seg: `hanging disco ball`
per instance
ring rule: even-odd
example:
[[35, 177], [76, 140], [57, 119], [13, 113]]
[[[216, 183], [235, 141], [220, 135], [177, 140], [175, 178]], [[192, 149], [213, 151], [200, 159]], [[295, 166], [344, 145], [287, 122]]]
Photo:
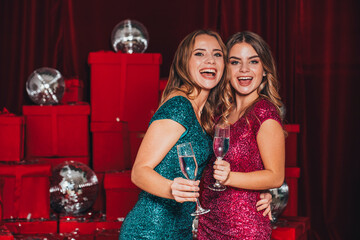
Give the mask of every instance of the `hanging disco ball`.
[[54, 167], [50, 181], [50, 204], [52, 209], [59, 213], [65, 213], [71, 215], [75, 215], [84, 212], [90, 208], [96, 200], [98, 192], [98, 180], [96, 174], [86, 165], [82, 163], [73, 161], [67, 161]]
[[278, 188], [269, 189], [270, 192], [272, 196], [271, 209], [272, 218], [273, 218], [272, 222], [275, 223], [278, 221], [278, 218], [280, 215], [284, 210], [287, 205], [288, 201], [289, 193], [289, 188], [286, 182], [284, 180], [284, 183]]
[[111, 39], [112, 45], [115, 52], [121, 51], [121, 52], [130, 54], [135, 53], [143, 53], [147, 49], [149, 40], [149, 36], [147, 30], [144, 25], [137, 21], [128, 19], [123, 21], [122, 21], [115, 26], [112, 32]]
[[26, 89], [29, 96], [32, 101], [37, 104], [42, 105], [49, 105], [56, 104], [60, 103], [61, 99], [63, 96], [65, 89], [65, 82], [63, 77], [59, 71], [52, 68], [44, 67], [36, 70], [29, 76], [26, 85]]

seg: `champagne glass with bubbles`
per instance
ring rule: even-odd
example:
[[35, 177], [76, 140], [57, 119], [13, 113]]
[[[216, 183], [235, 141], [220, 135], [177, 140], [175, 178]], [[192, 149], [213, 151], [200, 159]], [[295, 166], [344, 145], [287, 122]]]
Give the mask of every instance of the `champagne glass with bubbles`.
[[[177, 145], [177, 149], [179, 160], [181, 170], [185, 177], [190, 180], [195, 180], [197, 175], [198, 165], [192, 148], [191, 143], [185, 143]], [[195, 212], [191, 213], [191, 216], [195, 216], [207, 213], [211, 210], [207, 209], [203, 209], [200, 204], [198, 198], [196, 198], [196, 202], [197, 208]]]
[[[229, 148], [230, 138], [230, 125], [225, 123], [220, 123], [222, 124], [217, 124], [215, 127], [215, 132], [213, 142], [213, 147], [214, 153], [218, 160], [219, 158], [221, 161], [226, 154]], [[224, 191], [227, 187], [223, 185], [217, 180], [216, 181], [213, 185], [209, 185], [208, 188], [214, 191]]]

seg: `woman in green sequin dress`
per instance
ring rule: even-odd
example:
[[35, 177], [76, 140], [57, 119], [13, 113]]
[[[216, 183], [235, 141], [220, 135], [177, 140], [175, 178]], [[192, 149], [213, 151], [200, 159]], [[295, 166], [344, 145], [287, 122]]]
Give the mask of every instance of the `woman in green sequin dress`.
[[[212, 140], [211, 135], [216, 104], [225, 85], [224, 73], [226, 48], [218, 34], [211, 31], [200, 30], [189, 34], [180, 44], [174, 58], [170, 71], [169, 80], [162, 97], [161, 105], [153, 117], [138, 152], [132, 171], [132, 181], [143, 190], [139, 195], [139, 199], [135, 206], [129, 213], [123, 223], [120, 234], [120, 240], [141, 239], [154, 239], [188, 240], [192, 239], [192, 224], [193, 218], [190, 214], [195, 210], [195, 198], [199, 196], [199, 180], [212, 152]], [[198, 165], [197, 181], [186, 180], [181, 172], [176, 149], [176, 145], [191, 141]]]
[[[121, 240], [144, 239], [154, 239], [188, 240], [192, 239], [192, 224], [193, 218], [190, 214], [196, 209], [195, 199], [199, 196], [199, 179], [212, 154], [212, 143], [213, 119], [215, 115], [220, 115], [218, 104], [223, 101], [223, 90], [226, 86], [224, 73], [226, 54], [226, 48], [218, 34], [211, 31], [199, 30], [188, 35], [180, 44], [176, 52], [170, 71], [169, 79], [161, 100], [161, 105], [151, 120], [147, 131], [138, 152], [132, 171], [132, 181], [143, 190], [139, 195], [139, 200], [123, 222], [119, 238]], [[198, 165], [197, 181], [186, 180], [181, 172], [176, 149], [176, 145], [191, 141]], [[223, 175], [228, 175], [225, 171]]]

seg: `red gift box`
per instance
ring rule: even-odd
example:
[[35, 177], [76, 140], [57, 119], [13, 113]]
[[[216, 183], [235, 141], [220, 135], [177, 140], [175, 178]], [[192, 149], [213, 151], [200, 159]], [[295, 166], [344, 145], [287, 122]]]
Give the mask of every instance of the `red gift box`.
[[92, 218], [85, 220], [78, 220], [74, 219], [72, 220], [68, 220], [64, 218], [59, 220], [59, 232], [62, 233], [76, 233], [82, 235], [86, 234], [84, 235], [95, 234], [96, 236], [96, 240], [98, 235], [103, 235], [100, 233], [109, 232], [113, 233], [114, 231], [118, 232], [121, 227], [122, 223], [122, 221], [110, 221], [104, 220], [100, 218], [95, 217], [93, 220]]
[[84, 86], [83, 81], [82, 81], [78, 79], [65, 79], [65, 91], [61, 101], [62, 104], [71, 103], [81, 102], [83, 99], [83, 90]]
[[2, 113], [0, 110], [0, 161], [18, 161], [22, 160], [24, 153], [24, 148], [23, 150], [24, 142], [24, 121], [23, 117], [8, 113], [6, 109]]
[[131, 162], [131, 166], [132, 166], [136, 158], [138, 150], [145, 135], [145, 132], [131, 132], [129, 133], [130, 137], [130, 146]]
[[158, 106], [159, 100], [159, 72], [162, 59], [161, 54], [155, 53], [138, 53], [132, 54], [116, 53], [108, 51], [91, 52], [88, 58], [88, 62], [91, 66], [91, 121], [96, 122], [105, 122], [124, 121], [129, 122], [129, 129], [133, 131], [145, 131], [152, 116]]
[[131, 166], [130, 157], [129, 134], [128, 130], [128, 126], [126, 122], [91, 122], [92, 141], [93, 159], [92, 165], [95, 172], [103, 172], [113, 170], [120, 170], [129, 169]]
[[120, 229], [107, 229], [103, 230], [100, 230], [95, 233], [95, 239], [98, 240], [117, 240], [119, 239]]
[[50, 165], [44, 164], [0, 164], [0, 178], [3, 182], [3, 186], [0, 193], [2, 195], [3, 211], [3, 219], [16, 218], [49, 218], [50, 209], [49, 178], [51, 174], [51, 169]]
[[297, 148], [298, 140], [297, 142], [298, 134], [300, 131], [300, 126], [297, 124], [288, 124], [284, 125], [285, 129], [288, 133], [288, 135], [285, 141], [285, 165], [288, 167], [297, 167]]
[[306, 217], [286, 217], [284, 218], [280, 218], [278, 224], [277, 224], [275, 229], [273, 229], [271, 237], [272, 240], [306, 240], [308, 236], [308, 232], [310, 228], [310, 218]]
[[89, 128], [88, 119], [89, 121], [90, 108], [88, 104], [80, 104], [78, 105], [65, 105], [43, 106], [23, 106], [23, 113], [25, 117], [26, 125], [26, 154], [27, 158], [38, 157], [64, 157], [89, 156]]
[[30, 221], [23, 221], [18, 220], [14, 221], [4, 221], [4, 225], [5, 224], [11, 233], [16, 234], [42, 234], [53, 233], [57, 233], [57, 221], [55, 220], [50, 220]]
[[127, 171], [114, 173], [106, 173], [104, 180], [104, 186], [106, 193], [106, 220], [112, 220], [121, 219], [125, 217], [129, 211], [133, 208], [138, 199], [138, 195], [141, 190], [131, 182], [131, 170]]
[[96, 220], [96, 229], [97, 233], [104, 232], [106, 230], [118, 230], [120, 229], [123, 222], [122, 218], [120, 221], [116, 220], [117, 221], [110, 221]]
[[3, 188], [4, 182], [4, 180], [0, 178], [0, 223], [1, 223], [3, 215], [3, 206], [1, 193]]
[[287, 167], [285, 173], [285, 180], [289, 188], [289, 196], [287, 205], [284, 211], [281, 215], [282, 216], [297, 216], [298, 214], [298, 180], [300, 176], [300, 168], [296, 167]]
[[0, 225], [0, 240], [13, 240], [14, 238], [10, 231], [8, 229], [5, 225]]
[[75, 233], [83, 235], [84, 234], [96, 234], [102, 231], [107, 230], [116, 230], [120, 229], [122, 222], [123, 221], [106, 221], [99, 218], [89, 219], [81, 221], [79, 220], [73, 219], [69, 220], [65, 218], [61, 218], [59, 221], [59, 233]]
[[68, 233], [87, 234], [94, 234], [96, 230], [96, 222], [92, 221], [93, 220], [83, 221], [77, 221], [71, 220], [69, 221], [65, 219], [60, 219], [59, 222], [59, 233]]

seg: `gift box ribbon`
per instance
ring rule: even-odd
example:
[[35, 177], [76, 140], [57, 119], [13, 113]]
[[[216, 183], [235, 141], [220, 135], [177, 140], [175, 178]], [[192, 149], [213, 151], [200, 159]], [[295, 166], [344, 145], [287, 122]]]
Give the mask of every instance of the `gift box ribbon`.
[[2, 111], [0, 111], [0, 114], [3, 118], [3, 116], [8, 117], [15, 116], [15, 114], [11, 113], [5, 108], [4, 107]]

